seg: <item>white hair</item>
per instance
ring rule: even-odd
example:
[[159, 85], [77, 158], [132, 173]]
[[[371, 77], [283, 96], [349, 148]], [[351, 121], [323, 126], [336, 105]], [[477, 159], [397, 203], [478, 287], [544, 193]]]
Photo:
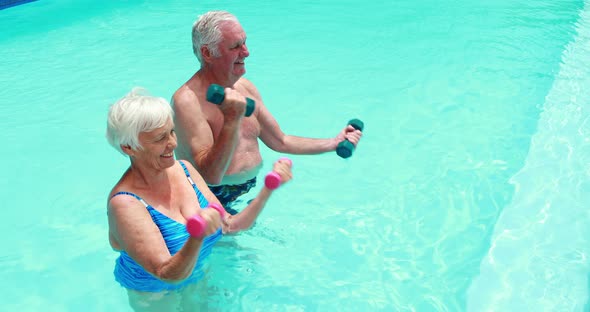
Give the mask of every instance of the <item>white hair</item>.
[[168, 101], [163, 98], [151, 96], [144, 88], [135, 87], [126, 95], [113, 104], [110, 108], [108, 115], [106, 135], [109, 143], [118, 151], [127, 156], [123, 151], [121, 146], [129, 146], [131, 149], [138, 150], [142, 148], [138, 137], [141, 132], [148, 132], [163, 126], [173, 118], [173, 111]]
[[236, 17], [232, 14], [226, 11], [210, 11], [198, 17], [200, 18], [193, 24], [192, 33], [193, 52], [201, 64], [203, 63], [202, 59], [201, 48], [203, 46], [207, 46], [213, 56], [216, 57], [220, 55], [218, 48], [218, 46], [222, 39], [222, 34], [220, 28], [221, 23], [229, 21], [239, 23]]

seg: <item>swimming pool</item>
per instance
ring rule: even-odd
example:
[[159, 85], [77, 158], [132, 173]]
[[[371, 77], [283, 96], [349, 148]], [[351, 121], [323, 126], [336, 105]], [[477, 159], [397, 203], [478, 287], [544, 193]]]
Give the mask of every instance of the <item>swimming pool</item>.
[[[588, 1], [420, 1], [258, 1], [254, 4], [213, 1], [111, 1], [38, 1], [0, 11], [0, 91], [5, 168], [0, 184], [5, 212], [1, 223], [4, 248], [0, 261], [0, 277], [3, 291], [2, 310], [39, 311], [125, 311], [128, 298], [112, 277], [115, 255], [107, 241], [106, 196], [129, 162], [109, 147], [104, 136], [108, 105], [137, 85], [166, 98], [199, 66], [190, 46], [190, 28], [197, 15], [210, 9], [225, 8], [238, 16], [248, 35], [247, 77], [256, 83], [266, 103], [286, 132], [308, 136], [333, 136], [352, 117], [365, 121], [365, 135], [353, 157], [344, 161], [335, 155], [293, 156], [295, 179], [275, 195], [251, 232], [222, 240], [211, 257], [209, 306], [224, 311], [257, 310], [486, 311], [495, 308], [502, 311], [583, 311], [588, 300], [588, 196], [590, 190], [588, 93]], [[279, 154], [263, 149], [265, 173]]]

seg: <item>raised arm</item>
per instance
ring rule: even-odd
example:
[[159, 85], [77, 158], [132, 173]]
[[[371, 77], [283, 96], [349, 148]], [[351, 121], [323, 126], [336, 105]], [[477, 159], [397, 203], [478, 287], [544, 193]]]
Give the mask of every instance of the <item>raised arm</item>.
[[[277, 189], [268, 188], [265, 184], [258, 194], [242, 211], [235, 215], [229, 215], [226, 219], [225, 225], [227, 228], [227, 232], [231, 233], [249, 229], [253, 224], [265, 206], [272, 193]], [[280, 160], [273, 164], [273, 171], [280, 176], [281, 184], [285, 183], [292, 179], [291, 165], [290, 161]]]
[[[245, 108], [245, 101], [243, 97], [230, 89], [226, 89], [225, 101], [219, 106], [223, 114], [218, 116], [222, 125], [216, 139], [211, 126], [202, 107], [201, 101], [207, 101], [191, 91], [180, 89], [171, 100], [175, 113], [175, 124], [179, 143], [178, 158], [190, 160], [199, 170], [206, 182], [210, 184], [219, 184], [229, 165], [239, 138], [240, 125]], [[216, 114], [212, 114], [212, 118], [216, 118]], [[212, 110], [217, 108], [212, 106]]]
[[[225, 220], [222, 220], [223, 232], [226, 233], [233, 233], [248, 229], [253, 225], [255, 220], [263, 209], [270, 196], [274, 191], [264, 186], [256, 197], [242, 211], [235, 215], [226, 214]], [[187, 166], [197, 186], [210, 203], [213, 202], [220, 204], [219, 200], [215, 196], [210, 190], [202, 178], [196, 170], [190, 166]], [[291, 164], [288, 162], [282, 160], [275, 163], [272, 170], [277, 173], [281, 178], [281, 183], [285, 183], [292, 179]]]
[[[148, 212], [142, 204], [133, 197], [121, 195], [110, 199], [108, 208], [109, 230], [112, 240], [116, 245], [117, 249], [124, 250], [140, 265], [148, 272], [157, 278], [169, 282], [179, 282], [190, 276], [198, 259], [203, 237], [190, 237], [182, 248], [172, 257], [158, 228], [153, 222]], [[204, 236], [211, 235], [220, 223], [219, 217], [215, 211], [203, 210], [200, 215], [211, 225], [205, 230]]]

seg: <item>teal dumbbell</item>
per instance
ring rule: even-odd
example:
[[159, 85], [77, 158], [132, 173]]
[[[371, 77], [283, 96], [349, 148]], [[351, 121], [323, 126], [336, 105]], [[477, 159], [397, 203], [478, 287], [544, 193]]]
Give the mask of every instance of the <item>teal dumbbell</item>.
[[[355, 148], [354, 144], [347, 140], [344, 140], [337, 145], [336, 151], [339, 156], [343, 158], [347, 158], [351, 156]], [[364, 124], [361, 120], [357, 119], [353, 119], [349, 121], [348, 125], [352, 126], [357, 130], [363, 131], [364, 125]]]
[[[206, 97], [209, 102], [219, 105], [222, 103], [225, 97], [225, 92], [224, 87], [216, 84], [211, 84], [207, 91]], [[252, 99], [246, 97], [246, 107], [245, 116], [247, 117], [251, 115], [254, 111], [255, 107], [255, 101]]]

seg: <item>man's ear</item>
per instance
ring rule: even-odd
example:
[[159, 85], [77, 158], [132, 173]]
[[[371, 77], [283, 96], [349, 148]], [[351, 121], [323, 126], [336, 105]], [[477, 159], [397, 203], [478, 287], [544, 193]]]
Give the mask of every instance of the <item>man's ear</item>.
[[120, 145], [121, 148], [124, 153], [130, 156], [134, 156], [134, 150], [128, 145]]
[[209, 61], [211, 59], [212, 55], [211, 51], [210, 50], [207, 45], [204, 45], [200, 47], [202, 57], [205, 61]]

